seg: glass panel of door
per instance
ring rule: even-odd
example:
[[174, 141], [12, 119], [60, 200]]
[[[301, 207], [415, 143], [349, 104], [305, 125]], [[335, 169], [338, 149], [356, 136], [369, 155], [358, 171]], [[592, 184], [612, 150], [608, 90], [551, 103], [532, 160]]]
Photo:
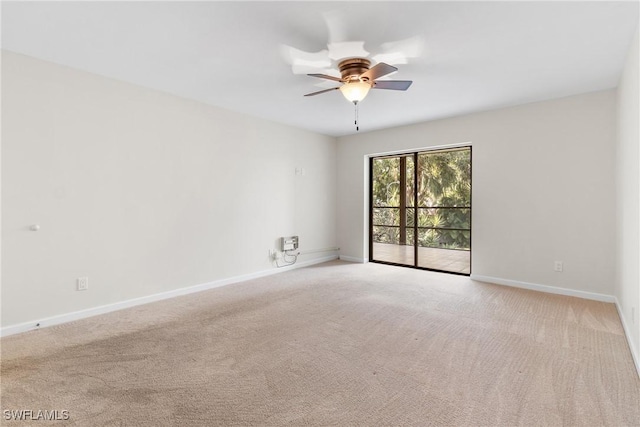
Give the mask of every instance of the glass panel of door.
[[414, 202], [415, 196], [413, 191], [415, 175], [414, 170], [414, 155], [375, 158], [371, 160], [372, 181], [371, 186], [371, 253], [373, 260], [397, 264], [415, 266], [414, 230], [413, 221], [415, 214]]

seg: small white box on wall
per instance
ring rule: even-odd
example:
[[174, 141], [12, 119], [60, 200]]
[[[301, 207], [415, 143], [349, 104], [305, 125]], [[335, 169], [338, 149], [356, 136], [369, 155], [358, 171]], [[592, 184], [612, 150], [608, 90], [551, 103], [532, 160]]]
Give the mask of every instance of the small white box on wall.
[[287, 237], [282, 237], [281, 242], [281, 250], [284, 251], [294, 250], [298, 248], [298, 236], [291, 236]]

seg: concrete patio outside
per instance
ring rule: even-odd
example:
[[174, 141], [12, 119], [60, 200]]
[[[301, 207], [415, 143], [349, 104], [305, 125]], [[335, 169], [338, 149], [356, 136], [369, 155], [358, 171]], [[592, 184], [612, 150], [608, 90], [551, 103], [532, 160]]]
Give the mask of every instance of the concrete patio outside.
[[[418, 267], [466, 274], [470, 274], [470, 251], [434, 248], [418, 247]], [[372, 260], [387, 262], [414, 266], [414, 247], [411, 245], [401, 245], [382, 243], [373, 243], [373, 249]]]

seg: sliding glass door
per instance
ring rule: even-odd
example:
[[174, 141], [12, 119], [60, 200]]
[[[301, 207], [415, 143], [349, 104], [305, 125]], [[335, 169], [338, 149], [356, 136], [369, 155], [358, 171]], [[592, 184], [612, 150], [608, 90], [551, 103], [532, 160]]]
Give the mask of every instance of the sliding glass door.
[[371, 158], [370, 169], [370, 260], [379, 262], [470, 275], [471, 254], [471, 147], [465, 147], [447, 150], [429, 151]]

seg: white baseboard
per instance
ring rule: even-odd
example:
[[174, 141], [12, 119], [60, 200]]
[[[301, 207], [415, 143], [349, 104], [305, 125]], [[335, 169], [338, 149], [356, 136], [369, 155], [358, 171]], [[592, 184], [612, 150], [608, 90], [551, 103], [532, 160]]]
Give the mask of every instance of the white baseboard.
[[615, 296], [590, 292], [570, 289], [546, 285], [537, 284], [512, 280], [493, 277], [471, 274], [470, 277], [472, 280], [513, 287], [549, 293], [576, 297], [593, 300], [611, 303], [615, 303]]
[[634, 348], [633, 341], [632, 342], [630, 329], [627, 325], [625, 318], [623, 314], [621, 306], [617, 298], [615, 298], [615, 303], [623, 328], [630, 352], [638, 374], [640, 379], [640, 359], [638, 353], [638, 349]]
[[342, 261], [344, 261], [356, 263], [365, 263], [368, 262], [361, 258], [353, 257], [342, 255], [340, 255], [339, 258]]
[[338, 254], [296, 263], [296, 264], [280, 268], [275, 268], [219, 280], [142, 297], [68, 313], [0, 328], [0, 337], [2, 337], [50, 326], [56, 325], [132, 307], [153, 302], [224, 286], [253, 279], [267, 276], [291, 270], [338, 259]]
[[614, 303], [617, 309], [630, 352], [638, 375], [640, 378], [640, 358], [638, 354], [638, 349], [635, 348], [631, 339], [630, 330], [627, 325], [619, 302], [615, 296], [563, 288], [517, 281], [511, 280], [472, 274], [470, 277], [472, 280], [526, 289], [543, 292], [577, 297], [609, 303]]

